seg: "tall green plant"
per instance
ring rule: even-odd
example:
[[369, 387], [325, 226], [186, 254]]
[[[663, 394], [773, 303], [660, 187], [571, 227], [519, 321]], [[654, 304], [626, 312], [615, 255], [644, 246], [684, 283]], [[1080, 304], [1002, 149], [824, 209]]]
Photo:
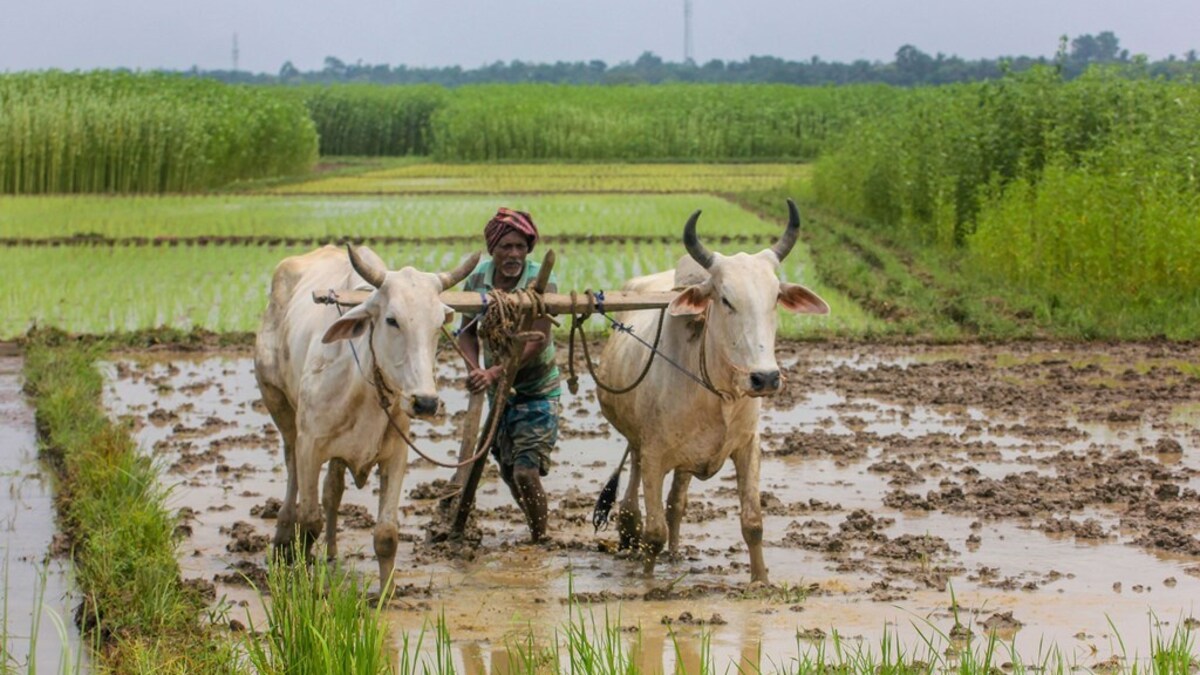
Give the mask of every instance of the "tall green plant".
[[235, 181], [292, 174], [308, 170], [316, 159], [317, 140], [313, 125], [302, 105], [265, 89], [225, 85], [214, 81], [155, 73], [105, 72], [76, 73], [52, 72], [0, 75], [0, 194], [192, 192], [223, 186]]

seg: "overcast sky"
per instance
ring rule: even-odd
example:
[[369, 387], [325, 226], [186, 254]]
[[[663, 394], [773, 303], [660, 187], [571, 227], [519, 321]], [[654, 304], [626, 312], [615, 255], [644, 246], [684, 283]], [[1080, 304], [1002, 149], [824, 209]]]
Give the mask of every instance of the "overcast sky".
[[[136, 69], [227, 69], [233, 66], [233, 40], [237, 34], [240, 70], [275, 73], [289, 59], [301, 70], [321, 69], [326, 55], [353, 62], [475, 68], [498, 60], [543, 62], [602, 60], [612, 65], [651, 51], [669, 61], [683, 60], [683, 0], [101, 0], [2, 0], [0, 12], [0, 71], [126, 67]], [[910, 43], [925, 51], [972, 59], [1014, 55], [1053, 55], [1059, 36], [1114, 31], [1125, 49], [1157, 59], [1200, 47], [1200, 0], [693, 0], [693, 56], [700, 64], [711, 59], [740, 60], [758, 54], [803, 61], [817, 55], [825, 61], [892, 60], [898, 47]]]

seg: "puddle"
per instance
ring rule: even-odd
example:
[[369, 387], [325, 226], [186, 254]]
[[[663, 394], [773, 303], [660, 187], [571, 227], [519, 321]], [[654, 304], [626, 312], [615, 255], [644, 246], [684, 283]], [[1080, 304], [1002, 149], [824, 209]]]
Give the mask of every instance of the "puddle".
[[62, 672], [65, 665], [69, 670], [81, 660], [80, 636], [72, 620], [72, 607], [78, 602], [72, 595], [69, 561], [62, 557], [50, 558], [51, 539], [55, 531], [52, 483], [38, 461], [34, 416], [21, 391], [22, 360], [16, 356], [0, 354], [0, 552], [0, 588], [3, 592], [1, 620], [7, 617], [7, 626], [0, 625], [0, 633], [6, 633], [8, 642], [5, 646], [14, 662], [0, 664], [0, 671], [9, 666], [23, 672], [34, 661], [38, 672]]
[[[1154, 637], [1169, 640], [1177, 625], [1200, 615], [1200, 437], [1193, 414], [1200, 399], [1200, 381], [1169, 364], [1197, 360], [1197, 347], [1110, 345], [1103, 365], [1094, 358], [1095, 347], [1023, 344], [998, 347], [872, 347], [869, 359], [852, 346], [785, 345], [789, 390], [765, 406], [762, 475], [765, 553], [774, 589], [747, 594], [748, 558], [741, 537], [732, 465], [707, 482], [694, 481], [683, 531], [683, 560], [659, 566], [653, 579], [642, 578], [639, 563], [613, 555], [615, 532], [592, 533], [591, 504], [624, 450], [602, 419], [585, 375], [578, 395], [564, 397], [563, 429], [554, 468], [545, 482], [551, 507], [551, 546], [528, 545], [526, 529], [494, 469], [487, 470], [477, 501], [483, 541], [472, 559], [449, 559], [424, 547], [424, 530], [439, 491], [429, 484], [452, 473], [414, 460], [405, 481], [396, 583], [403, 590], [388, 618], [397, 632], [419, 630], [444, 612], [458, 665], [467, 673], [504, 670], [506, 643], [528, 635], [563, 640], [573, 592], [589, 622], [625, 627], [627, 645], [645, 672], [697, 666], [706, 643], [717, 668], [748, 661], [769, 670], [833, 635], [877, 652], [883, 634], [899, 638], [909, 653], [924, 648], [920, 636], [953, 629], [952, 593], [958, 604], [957, 621], [979, 639], [1008, 613], [1023, 626], [1000, 633], [1030, 664], [1053, 643], [1069, 662], [1088, 668], [1115, 655], [1147, 657]], [[239, 580], [239, 565], [261, 566], [264, 546], [275, 522], [257, 515], [285, 484], [278, 438], [260, 404], [248, 354], [121, 359], [107, 365], [106, 403], [114, 415], [131, 419], [141, 445], [162, 460], [175, 507], [191, 509], [190, 536], [181, 548], [185, 576], [217, 581], [217, 592], [261, 624], [260, 599]], [[467, 406], [458, 371], [444, 353], [439, 380], [448, 415], [437, 423], [414, 422], [414, 438], [428, 452], [449, 460], [456, 451], [455, 415]], [[374, 477], [368, 489], [347, 488], [344, 506], [372, 516], [342, 518], [341, 555], [376, 581], [369, 525], [375, 513]], [[239, 521], [264, 538], [230, 536]]]

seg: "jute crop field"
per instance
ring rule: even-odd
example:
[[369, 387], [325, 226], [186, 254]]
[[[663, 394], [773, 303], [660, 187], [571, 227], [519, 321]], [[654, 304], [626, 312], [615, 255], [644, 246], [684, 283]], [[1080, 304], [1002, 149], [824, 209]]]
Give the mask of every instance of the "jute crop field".
[[[0, 340], [20, 341], [43, 450], [62, 479], [58, 519], [77, 571], [79, 626], [94, 666], [118, 672], [1035, 672], [1194, 672], [1200, 572], [1200, 304], [1195, 87], [1094, 72], [1072, 83], [1044, 69], [978, 85], [906, 90], [877, 87], [399, 87], [243, 88], [155, 75], [0, 75]], [[589, 520], [595, 496], [621, 458], [622, 440], [603, 418], [579, 353], [580, 392], [565, 397], [560, 440], [548, 479], [551, 544], [534, 546], [494, 469], [486, 471], [477, 509], [480, 543], [458, 550], [428, 544], [424, 530], [451, 473], [414, 458], [404, 484], [395, 598], [375, 605], [363, 593], [377, 585], [371, 544], [376, 480], [347, 491], [339, 567], [268, 564], [269, 535], [285, 482], [278, 436], [259, 399], [249, 350], [276, 263], [324, 244], [366, 243], [390, 265], [442, 271], [483, 246], [482, 227], [499, 205], [530, 211], [544, 234], [532, 256], [554, 249], [560, 290], [613, 290], [634, 276], [670, 269], [684, 253], [682, 224], [700, 209], [699, 235], [715, 252], [762, 251], [782, 232], [789, 196], [801, 203], [801, 240], [780, 269], [781, 279], [806, 284], [831, 305], [828, 317], [779, 314], [784, 390], [762, 406], [762, 501], [769, 586], [750, 586], [731, 468], [692, 486], [680, 555], [650, 576]], [[462, 367], [442, 344], [436, 374], [447, 415], [413, 425], [414, 441], [442, 460], [455, 456], [466, 405]], [[23, 600], [13, 591], [0, 629], [0, 672], [22, 672]], [[596, 316], [588, 324], [594, 358], [610, 327]]]

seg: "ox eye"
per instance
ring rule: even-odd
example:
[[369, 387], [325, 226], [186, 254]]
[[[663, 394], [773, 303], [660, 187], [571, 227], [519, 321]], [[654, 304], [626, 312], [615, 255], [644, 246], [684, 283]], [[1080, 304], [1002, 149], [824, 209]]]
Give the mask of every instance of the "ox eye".
[[738, 311], [734, 307], [728, 300], [728, 299], [722, 296], [721, 301], [730, 311], [734, 312]]
[[390, 327], [398, 328], [398, 321], [393, 317], [387, 317], [386, 322]]

